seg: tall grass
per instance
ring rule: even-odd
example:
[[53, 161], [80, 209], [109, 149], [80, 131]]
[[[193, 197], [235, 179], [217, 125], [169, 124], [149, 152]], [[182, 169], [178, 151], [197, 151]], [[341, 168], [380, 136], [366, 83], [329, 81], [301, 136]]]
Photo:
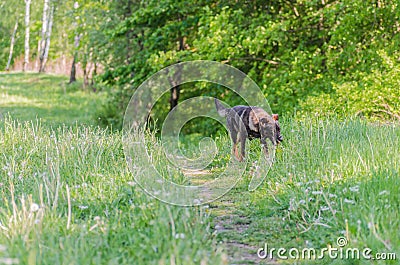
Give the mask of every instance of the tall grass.
[[164, 204], [147, 196], [134, 184], [132, 175], [127, 171], [122, 148], [121, 135], [108, 133], [101, 129], [83, 126], [51, 128], [45, 127], [38, 122], [26, 122], [22, 124], [7, 118], [0, 133], [0, 149], [3, 153], [0, 157], [0, 247], [0, 257], [5, 261], [23, 264], [209, 264], [221, 264], [221, 255], [215, 251], [207, 213], [205, 207], [179, 208]]
[[[350, 247], [371, 248], [374, 252], [394, 252], [400, 258], [400, 175], [400, 126], [393, 124], [372, 124], [359, 120], [338, 121], [332, 120], [300, 122], [290, 121], [283, 124], [285, 141], [278, 151], [276, 161], [263, 186], [251, 195], [251, 202], [242, 202], [242, 209], [254, 222], [248, 230], [250, 241], [260, 244], [265, 242], [274, 247], [312, 247], [319, 248], [336, 245], [336, 239], [340, 236], [346, 237]], [[348, 264], [342, 260], [335, 264]], [[327, 264], [334, 262], [327, 259]], [[306, 265], [311, 261], [305, 261]]]

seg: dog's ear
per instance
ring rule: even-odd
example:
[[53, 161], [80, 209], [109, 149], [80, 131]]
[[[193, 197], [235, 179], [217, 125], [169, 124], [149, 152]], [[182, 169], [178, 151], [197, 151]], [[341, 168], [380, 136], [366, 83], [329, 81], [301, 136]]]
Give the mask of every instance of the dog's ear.
[[279, 115], [277, 114], [273, 114], [272, 117], [275, 121], [278, 121], [279, 119]]

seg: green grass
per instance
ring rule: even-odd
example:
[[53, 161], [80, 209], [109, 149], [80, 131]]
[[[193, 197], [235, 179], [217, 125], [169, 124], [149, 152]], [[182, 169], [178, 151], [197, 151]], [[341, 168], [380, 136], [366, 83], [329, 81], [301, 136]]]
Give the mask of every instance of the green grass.
[[8, 74], [0, 73], [0, 118], [5, 117], [9, 114], [15, 119], [23, 121], [41, 119], [44, 124], [49, 125], [58, 126], [63, 124], [72, 125], [76, 123], [91, 125], [96, 124], [95, 113], [104, 101], [105, 95], [101, 94], [89, 93], [79, 88], [79, 84], [67, 85], [68, 81], [67, 77], [61, 76], [26, 73], [16, 73]]
[[[228, 196], [235, 202], [235, 214], [248, 222], [249, 226], [243, 231], [234, 231], [220, 235], [220, 240], [241, 242], [260, 247], [267, 243], [270, 247], [301, 248], [312, 247], [318, 249], [329, 246], [336, 247], [336, 239], [341, 236], [347, 237], [349, 243], [346, 247], [371, 248], [373, 254], [380, 252], [397, 253], [397, 262], [381, 261], [381, 264], [398, 264], [400, 253], [400, 174], [400, 126], [393, 124], [370, 124], [360, 120], [336, 121], [323, 120], [305, 122], [287, 121], [282, 123], [283, 133], [286, 139], [278, 150], [275, 164], [269, 173], [264, 184], [251, 194], [245, 189], [252, 175], [247, 174], [239, 187]], [[369, 264], [370, 261], [338, 260], [324, 259], [325, 264]], [[301, 263], [308, 264], [312, 263], [307, 259]], [[321, 260], [314, 264], [322, 264]]]
[[[0, 128], [0, 263], [39, 264], [226, 264], [226, 254], [239, 257], [242, 249], [221, 249], [220, 242], [242, 243], [257, 248], [267, 243], [270, 247], [312, 247], [320, 249], [329, 245], [335, 247], [338, 236], [345, 236], [349, 242], [348, 247], [371, 248], [373, 252], [394, 252], [400, 258], [400, 175], [400, 126], [393, 124], [372, 124], [359, 120], [313, 120], [307, 121], [285, 120], [280, 123], [285, 140], [277, 150], [276, 162], [262, 185], [255, 192], [248, 192], [247, 186], [255, 169], [249, 164], [242, 180], [223, 200], [211, 203], [209, 207], [178, 207], [167, 205], [146, 195], [135, 183], [126, 166], [120, 134], [94, 127], [93, 114], [105, 96], [86, 92], [65, 86], [66, 78], [62, 77], [32, 74], [1, 74], [0, 78], [1, 108], [3, 115]], [[216, 141], [220, 153], [208, 168], [214, 174], [221, 172], [229, 159], [230, 145], [227, 135], [220, 135]], [[199, 155], [198, 135], [182, 137], [181, 146], [188, 155]], [[370, 264], [370, 261], [324, 259], [314, 264]], [[259, 141], [252, 141], [249, 146], [249, 161], [253, 161], [259, 154]], [[166, 161], [157, 156], [157, 168], [170, 171], [170, 167]], [[214, 225], [224, 219], [226, 230], [215, 234]], [[279, 260], [283, 263], [311, 264], [309, 260]], [[147, 146], [160, 147], [151, 136]], [[188, 181], [182, 173], [175, 178], [183, 183]], [[198, 179], [197, 184], [213, 177], [207, 175]], [[396, 264], [396, 261], [381, 261], [376, 264]]]
[[146, 195], [133, 181], [133, 176], [127, 171], [120, 134], [94, 127], [93, 115], [105, 96], [93, 94], [66, 85], [66, 77], [32, 74], [0, 74], [1, 111], [3, 115], [0, 128], [0, 206], [0, 263], [39, 264], [171, 264], [219, 264], [223, 255], [216, 250], [207, 211], [202, 207], [184, 208], [169, 206]]
[[212, 232], [210, 228], [208, 215], [202, 207], [190, 208], [173, 207], [151, 198], [133, 183], [133, 177], [127, 170], [122, 148], [121, 134], [110, 134], [103, 130], [84, 126], [48, 128], [32, 122], [20, 123], [6, 119], [4, 129], [0, 133], [0, 147], [4, 155], [0, 157], [0, 208], [0, 245], [5, 246], [7, 250], [0, 252], [0, 257], [18, 259], [20, 264], [32, 264], [35, 259], [37, 264], [154, 264], [176, 262], [176, 264], [198, 264], [203, 261], [207, 264], [219, 264], [219, 254], [214, 253]]

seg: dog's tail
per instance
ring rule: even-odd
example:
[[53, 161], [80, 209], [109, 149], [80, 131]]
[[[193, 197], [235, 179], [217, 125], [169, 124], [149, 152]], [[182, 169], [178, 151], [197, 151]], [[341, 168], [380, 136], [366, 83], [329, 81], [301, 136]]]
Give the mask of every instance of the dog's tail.
[[216, 107], [218, 113], [221, 117], [225, 117], [227, 113], [228, 108], [227, 108], [224, 106], [223, 105], [218, 99], [214, 99]]

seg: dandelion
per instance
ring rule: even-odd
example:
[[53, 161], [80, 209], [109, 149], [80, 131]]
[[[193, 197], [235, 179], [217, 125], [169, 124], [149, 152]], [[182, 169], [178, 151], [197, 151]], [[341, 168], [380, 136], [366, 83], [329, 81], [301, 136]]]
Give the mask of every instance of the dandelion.
[[131, 186], [135, 186], [137, 184], [135, 182], [131, 181], [127, 182], [127, 184]]
[[384, 190], [380, 192], [379, 195], [380, 196], [381, 196], [385, 194], [389, 194], [390, 193], [386, 190]]
[[179, 234], [175, 234], [175, 238], [178, 239], [184, 239], [185, 238], [185, 234], [181, 233], [177, 233]]
[[326, 211], [330, 209], [328, 206], [321, 206], [320, 209], [322, 211]]
[[345, 198], [344, 201], [344, 203], [353, 204], [355, 204], [355, 202], [356, 201]]
[[312, 191], [312, 194], [315, 195], [320, 195], [324, 193], [321, 191]]
[[352, 192], [358, 192], [359, 190], [359, 186], [357, 185], [353, 187], [351, 187], [348, 189]]
[[34, 203], [32, 203], [30, 207], [30, 211], [33, 212], [34, 212], [38, 211], [40, 207], [39, 206], [38, 204]]

